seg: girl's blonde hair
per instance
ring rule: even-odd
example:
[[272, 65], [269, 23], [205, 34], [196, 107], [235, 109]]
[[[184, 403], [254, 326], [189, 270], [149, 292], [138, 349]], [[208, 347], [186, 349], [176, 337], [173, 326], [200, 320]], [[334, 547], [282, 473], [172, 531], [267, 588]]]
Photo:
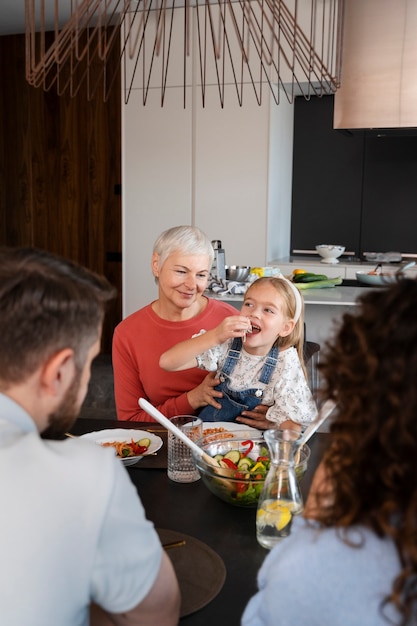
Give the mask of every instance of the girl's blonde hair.
[[[292, 346], [296, 348], [305, 377], [308, 379], [304, 360], [304, 300], [301, 294], [297, 306], [297, 297], [294, 291], [294, 288], [285, 277], [273, 276], [275, 277], [262, 277], [253, 282], [247, 290], [246, 297], [254, 285], [258, 286], [267, 285], [273, 286], [282, 298], [284, 303], [283, 315], [288, 319], [294, 319], [295, 323], [293, 331], [288, 335], [284, 337], [278, 337], [275, 344], [280, 348], [287, 348]], [[295, 318], [298, 309], [301, 302], [301, 311], [298, 319]]]

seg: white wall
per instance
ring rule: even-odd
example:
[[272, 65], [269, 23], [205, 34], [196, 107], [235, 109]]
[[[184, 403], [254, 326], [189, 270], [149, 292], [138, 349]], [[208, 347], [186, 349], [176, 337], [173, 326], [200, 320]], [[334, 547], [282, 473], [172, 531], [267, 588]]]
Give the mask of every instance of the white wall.
[[[123, 288], [123, 317], [156, 298], [156, 290], [150, 270], [150, 261], [153, 242], [163, 229], [180, 224], [193, 224], [203, 229], [211, 240], [220, 238], [226, 251], [226, 262], [230, 264], [267, 265], [271, 259], [288, 255], [290, 231], [293, 107], [283, 98], [277, 106], [265, 85], [262, 106], [258, 105], [250, 85], [245, 87], [243, 104], [240, 108], [232, 85], [225, 86], [225, 106], [221, 108], [216, 85], [208, 87], [204, 109], [195, 81], [187, 90], [187, 109], [183, 108], [183, 89], [173, 81], [169, 82], [164, 107], [160, 107], [160, 90], [150, 88], [146, 107], [142, 107], [142, 86], [138, 79], [134, 84], [127, 104], [122, 103], [122, 154]], [[129, 73], [134, 63], [126, 58]]]
[[267, 237], [267, 264], [271, 264], [272, 260], [288, 256], [290, 252], [291, 206], [292, 187], [294, 106], [288, 102], [281, 92], [280, 103], [277, 107], [273, 101], [271, 108], [269, 131], [269, 156], [268, 179], [268, 214]]
[[155, 298], [156, 290], [150, 267], [153, 244], [160, 232], [172, 226], [191, 223], [191, 162], [181, 156], [191, 153], [192, 130], [189, 112], [182, 108], [181, 99], [173, 98], [168, 108], [161, 108], [158, 103], [152, 104], [152, 98], [158, 98], [153, 91], [150, 96], [151, 101], [144, 109], [140, 102], [141, 94], [139, 90], [134, 90], [128, 104], [122, 107], [122, 182], [123, 317]]

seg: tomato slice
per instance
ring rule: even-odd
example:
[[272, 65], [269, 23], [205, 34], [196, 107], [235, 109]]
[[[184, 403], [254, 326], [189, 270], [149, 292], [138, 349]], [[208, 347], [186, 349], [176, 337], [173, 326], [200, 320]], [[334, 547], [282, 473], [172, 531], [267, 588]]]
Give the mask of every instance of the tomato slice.
[[148, 449], [146, 446], [141, 446], [139, 445], [132, 439], [130, 443], [133, 455], [141, 455], [145, 453]]

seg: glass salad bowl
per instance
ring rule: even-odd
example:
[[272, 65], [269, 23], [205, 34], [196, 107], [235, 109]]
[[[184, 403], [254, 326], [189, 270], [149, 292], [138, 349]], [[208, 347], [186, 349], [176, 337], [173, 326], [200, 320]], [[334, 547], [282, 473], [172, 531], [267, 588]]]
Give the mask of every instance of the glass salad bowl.
[[[206, 453], [217, 461], [218, 467], [207, 462], [203, 458], [193, 451], [193, 460], [200, 474], [203, 483], [215, 496], [228, 503], [240, 507], [256, 507], [259, 499], [270, 464], [268, 447], [261, 434], [248, 439], [248, 432], [240, 431], [205, 436], [197, 443]], [[296, 475], [300, 481], [307, 468], [310, 455], [310, 448], [306, 444], [300, 450], [299, 461], [296, 465]]]

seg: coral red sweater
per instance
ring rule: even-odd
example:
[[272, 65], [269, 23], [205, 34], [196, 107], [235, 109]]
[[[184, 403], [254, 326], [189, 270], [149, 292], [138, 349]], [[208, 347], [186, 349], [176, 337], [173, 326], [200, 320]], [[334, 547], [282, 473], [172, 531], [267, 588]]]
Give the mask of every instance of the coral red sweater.
[[169, 418], [175, 415], [195, 413], [187, 399], [187, 392], [200, 384], [208, 373], [197, 368], [176, 372], [167, 372], [158, 367], [161, 354], [178, 342], [188, 339], [201, 330], [215, 328], [226, 316], [238, 314], [238, 310], [225, 302], [209, 299], [207, 306], [201, 314], [185, 322], [173, 322], [162, 319], [153, 311], [150, 304], [125, 318], [116, 328], [114, 333], [112, 354], [114, 375], [114, 387], [118, 420], [145, 421], [156, 421], [138, 406], [138, 399], [143, 396]]

